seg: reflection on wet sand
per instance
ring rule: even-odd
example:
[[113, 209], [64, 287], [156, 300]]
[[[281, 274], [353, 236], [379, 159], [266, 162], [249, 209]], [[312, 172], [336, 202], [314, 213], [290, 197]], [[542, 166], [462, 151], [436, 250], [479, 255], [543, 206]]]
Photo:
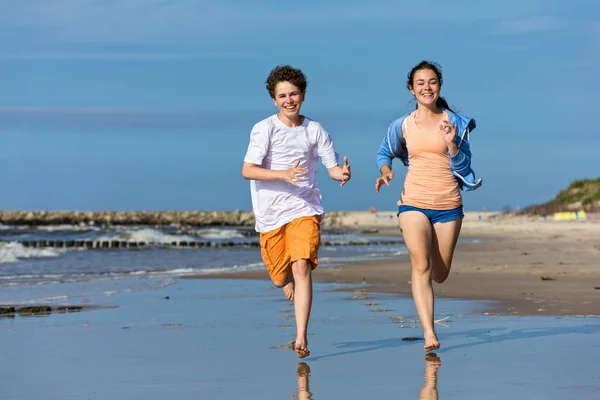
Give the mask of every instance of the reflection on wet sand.
[[438, 400], [437, 379], [437, 372], [441, 365], [441, 359], [434, 353], [429, 353], [425, 355], [425, 371], [424, 378], [425, 382], [423, 387], [420, 392], [419, 397], [420, 400]]
[[296, 375], [298, 379], [298, 394], [292, 397], [302, 400], [312, 400], [312, 394], [309, 388], [309, 376], [311, 371], [309, 365], [304, 362], [300, 362], [297, 366]]

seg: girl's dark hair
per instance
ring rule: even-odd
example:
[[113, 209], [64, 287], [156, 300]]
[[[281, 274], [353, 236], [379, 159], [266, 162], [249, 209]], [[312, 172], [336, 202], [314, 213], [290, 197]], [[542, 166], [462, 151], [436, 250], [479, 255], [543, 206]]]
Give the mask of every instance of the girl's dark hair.
[[[411, 70], [408, 74], [407, 87], [410, 91], [414, 87], [413, 82], [415, 73], [420, 70], [432, 70], [436, 75], [440, 84], [440, 88], [443, 84], [443, 78], [440, 65], [434, 62], [422, 61], [417, 65], [411, 69]], [[436, 102], [436, 107], [447, 109], [453, 111], [449, 106], [447, 102], [443, 97], [439, 96]]]
[[283, 66], [277, 66], [271, 71], [265, 83], [270, 96], [274, 99], [275, 97], [275, 90], [277, 83], [284, 81], [288, 81], [298, 88], [303, 94], [306, 92], [307, 82], [305, 74], [299, 69], [294, 68], [288, 65]]

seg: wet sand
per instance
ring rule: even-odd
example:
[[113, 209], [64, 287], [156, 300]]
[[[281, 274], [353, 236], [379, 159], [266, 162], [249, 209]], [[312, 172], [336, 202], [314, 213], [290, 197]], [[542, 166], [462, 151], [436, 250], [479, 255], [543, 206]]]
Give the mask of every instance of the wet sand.
[[347, 288], [348, 292], [336, 291], [340, 284], [317, 284], [309, 332], [311, 356], [300, 361], [287, 346], [294, 337], [293, 306], [281, 293], [262, 280], [231, 280], [184, 280], [160, 289], [88, 298], [91, 304], [116, 306], [70, 314], [0, 319], [0, 340], [3, 357], [11, 361], [0, 364], [3, 398], [16, 400], [81, 398], [142, 399], [186, 398], [235, 399], [242, 398], [361, 399], [366, 397], [379, 399], [406, 398], [440, 399], [451, 398], [594, 399], [600, 394], [595, 356], [600, 350], [600, 325], [597, 317], [529, 317], [484, 315], [485, 302], [442, 299], [436, 305], [441, 322], [436, 325], [442, 346], [435, 356], [425, 356], [421, 332], [410, 297], [386, 293], [365, 293], [363, 285]]
[[[600, 315], [600, 222], [565, 222], [545, 221], [538, 217], [498, 216], [492, 221], [490, 213], [467, 213], [461, 234], [462, 239], [485, 239], [477, 243], [459, 242], [449, 279], [441, 285], [434, 284], [435, 296], [468, 299], [493, 300], [488, 311], [492, 313], [526, 315]], [[365, 262], [334, 268], [318, 268], [313, 275], [316, 282], [367, 283], [367, 291], [410, 294], [410, 263], [407, 256], [399, 256], [396, 260]], [[378, 233], [400, 235], [399, 229], [395, 226], [396, 220], [391, 213], [380, 213], [376, 216], [368, 213], [347, 213], [344, 224], [359, 230], [377, 229]], [[230, 274], [211, 275], [210, 278], [268, 279], [265, 270]], [[209, 276], [195, 276], [202, 279]]]

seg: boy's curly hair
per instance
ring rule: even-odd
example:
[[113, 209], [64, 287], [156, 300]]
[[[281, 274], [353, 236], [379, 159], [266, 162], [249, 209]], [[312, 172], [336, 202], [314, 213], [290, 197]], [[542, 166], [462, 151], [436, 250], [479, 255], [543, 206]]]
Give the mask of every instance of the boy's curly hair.
[[275, 99], [275, 89], [278, 82], [287, 81], [298, 87], [303, 94], [305, 93], [307, 85], [306, 75], [299, 69], [294, 68], [288, 65], [283, 66], [277, 66], [271, 71], [266, 81], [266, 88], [272, 98]]

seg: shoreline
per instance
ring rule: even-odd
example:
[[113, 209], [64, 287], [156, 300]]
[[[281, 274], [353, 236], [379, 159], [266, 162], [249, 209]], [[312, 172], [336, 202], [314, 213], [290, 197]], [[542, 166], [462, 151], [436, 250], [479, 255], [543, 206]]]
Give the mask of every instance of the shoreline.
[[[450, 276], [442, 285], [434, 284], [435, 297], [490, 301], [487, 312], [501, 315], [554, 316], [600, 315], [600, 223], [542, 221], [532, 217], [508, 217], [492, 220], [465, 219], [460, 237], [464, 239], [491, 239], [478, 242], [458, 243]], [[391, 293], [411, 296], [410, 277], [410, 262], [407, 256], [393, 260], [361, 261], [339, 267], [317, 268], [312, 275], [315, 283], [365, 284], [364, 290], [368, 292]], [[270, 279], [264, 270], [201, 275], [192, 275], [182, 277], [188, 279]], [[400, 235], [399, 230], [390, 223], [377, 228], [387, 235]], [[354, 291], [355, 287], [346, 289]]]

